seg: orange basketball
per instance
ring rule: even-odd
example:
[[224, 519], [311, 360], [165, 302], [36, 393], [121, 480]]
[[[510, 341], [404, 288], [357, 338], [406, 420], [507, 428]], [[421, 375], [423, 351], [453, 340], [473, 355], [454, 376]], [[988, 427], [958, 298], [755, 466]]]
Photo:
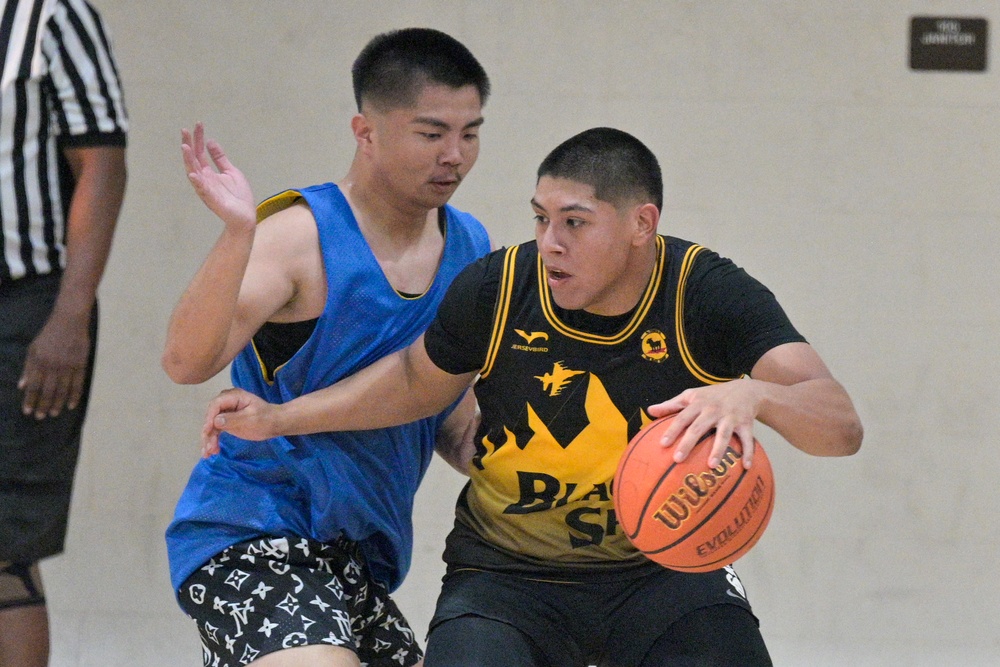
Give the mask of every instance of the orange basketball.
[[673, 462], [674, 448], [662, 448], [659, 438], [674, 417], [668, 416], [647, 424], [630, 442], [620, 461], [614, 480], [613, 497], [618, 522], [636, 548], [657, 563], [672, 569], [689, 572], [707, 572], [730, 564], [748, 552], [759, 540], [769, 521], [774, 506], [774, 484], [772, 468], [763, 448], [756, 440], [752, 468], [743, 468], [741, 443], [737, 437], [732, 438], [720, 464], [714, 468], [708, 468], [707, 459], [715, 434], [713, 430], [701, 440], [682, 463]]

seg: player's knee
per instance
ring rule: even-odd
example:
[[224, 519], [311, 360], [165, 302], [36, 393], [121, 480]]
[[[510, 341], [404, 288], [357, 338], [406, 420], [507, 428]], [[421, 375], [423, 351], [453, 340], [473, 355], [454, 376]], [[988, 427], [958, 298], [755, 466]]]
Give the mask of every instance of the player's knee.
[[2, 562], [0, 566], [0, 611], [10, 608], [34, 605], [44, 605], [45, 601], [38, 563], [14, 563]]

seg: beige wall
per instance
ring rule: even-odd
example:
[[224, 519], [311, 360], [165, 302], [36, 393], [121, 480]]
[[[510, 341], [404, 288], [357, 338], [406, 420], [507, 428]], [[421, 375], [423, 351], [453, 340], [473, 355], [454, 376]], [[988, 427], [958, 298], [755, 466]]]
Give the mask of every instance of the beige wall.
[[[229, 0], [94, 0], [112, 27], [131, 114], [129, 192], [102, 294], [103, 318], [98, 373], [76, 489], [67, 554], [45, 563], [54, 622], [54, 665], [199, 665], [197, 635], [171, 600], [162, 535], [196, 455], [202, 404], [228, 382], [224, 375], [198, 388], [173, 386], [157, 363], [168, 313], [220, 228], [195, 198], [182, 174], [178, 129], [201, 119], [249, 176], [260, 198], [285, 187], [338, 179], [351, 159], [349, 65], [363, 44], [378, 31], [412, 25], [437, 26], [464, 41], [479, 56], [494, 82], [478, 165], [453, 202], [479, 215], [499, 244], [524, 240], [532, 231], [528, 201], [537, 163], [558, 141], [592, 125], [613, 125], [637, 134], [660, 156], [667, 186], [663, 231], [700, 242], [732, 258], [769, 285], [854, 398], [868, 431], [862, 453], [846, 461], [807, 458], [770, 433], [759, 433], [776, 467], [779, 501], [766, 537], [738, 566], [779, 665], [1000, 664], [998, 485], [992, 475], [998, 435], [998, 278], [995, 249], [1000, 243], [1000, 60], [997, 49], [1000, 6], [993, 0], [818, 0], [591, 2], [369, 2]], [[914, 14], [981, 16], [992, 21], [991, 70], [984, 74], [915, 73], [907, 69], [908, 20]], [[426, 628], [442, 569], [438, 558], [461, 479], [436, 462], [420, 494], [415, 567], [397, 597], [419, 632]]]

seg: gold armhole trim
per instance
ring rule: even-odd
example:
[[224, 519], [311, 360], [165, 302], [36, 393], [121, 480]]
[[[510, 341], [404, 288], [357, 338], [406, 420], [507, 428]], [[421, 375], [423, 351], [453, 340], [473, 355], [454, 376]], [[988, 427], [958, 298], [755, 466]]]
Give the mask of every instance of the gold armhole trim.
[[663, 237], [656, 236], [657, 254], [656, 263], [650, 280], [640, 300], [639, 306], [630, 321], [619, 333], [608, 336], [602, 336], [572, 329], [560, 321], [554, 311], [549, 288], [545, 276], [545, 271], [540, 254], [538, 258], [538, 270], [539, 292], [543, 313], [555, 330], [565, 336], [586, 342], [605, 345], [614, 345], [622, 342], [632, 335], [645, 319], [654, 301], [662, 281], [665, 258], [665, 245]]
[[[276, 213], [289, 208], [303, 198], [299, 191], [293, 190], [287, 190], [272, 196], [258, 204], [256, 208], [256, 218], [258, 224], [268, 217]], [[274, 375], [285, 363], [275, 368], [273, 374], [268, 372], [259, 350], [251, 336], [251, 344], [259, 366], [262, 377], [268, 385], [274, 385]]]
[[688, 278], [692, 270], [697, 255], [706, 248], [699, 245], [692, 245], [686, 252], [683, 260], [678, 283], [675, 307], [675, 322], [677, 343], [681, 357], [685, 365], [695, 378], [707, 384], [716, 384], [729, 381], [736, 378], [731, 378], [715, 376], [707, 372], [696, 363], [687, 345], [684, 330], [684, 300]]
[[270, 197], [257, 205], [256, 214], [258, 224], [268, 217], [293, 205], [303, 197], [297, 190], [287, 190]]
[[514, 272], [516, 257], [519, 246], [513, 246], [506, 251], [499, 294], [495, 310], [493, 327], [486, 361], [480, 371], [480, 377], [484, 378], [488, 376], [496, 359], [503, 336], [507, 318], [509, 314], [511, 295], [513, 290]]
[[254, 352], [262, 377], [269, 386], [274, 384], [274, 379], [273, 375], [269, 374], [261, 354], [252, 337], [250, 342]]

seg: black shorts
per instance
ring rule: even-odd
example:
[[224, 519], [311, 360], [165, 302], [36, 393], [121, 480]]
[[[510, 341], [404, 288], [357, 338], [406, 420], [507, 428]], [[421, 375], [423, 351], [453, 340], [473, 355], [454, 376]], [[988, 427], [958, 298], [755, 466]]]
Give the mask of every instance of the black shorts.
[[343, 539], [329, 545], [301, 538], [268, 537], [251, 540], [229, 547], [188, 578], [177, 593], [182, 610], [196, 622], [202, 640], [204, 665], [243, 664], [278, 650], [308, 645], [340, 646], [355, 651], [362, 663], [371, 667], [404, 667], [415, 664], [424, 656], [411, 629], [382, 584], [374, 582], [356, 544]]
[[[731, 567], [704, 574], [689, 574], [655, 567], [648, 575], [598, 583], [564, 583], [532, 580], [516, 576], [475, 570], [460, 570], [447, 574], [428, 636], [426, 667], [445, 665], [547, 665], [551, 667], [583, 667], [587, 665], [615, 665], [619, 667], [638, 667], [674, 624], [700, 609], [740, 607], [735, 613], [725, 615], [763, 656], [758, 660], [743, 663], [735, 656], [723, 664], [770, 664], [741, 582]], [[516, 660], [510, 654], [501, 662], [492, 662], [498, 642], [507, 647], [517, 646], [521, 653]], [[704, 644], [711, 645], [712, 633], [721, 638], [732, 629], [724, 625], [710, 629]], [[477, 618], [497, 622], [491, 623], [476, 623]]]
[[0, 561], [30, 563], [61, 552], [64, 546], [72, 487], [90, 388], [97, 337], [97, 310], [95, 305], [91, 320], [91, 348], [82, 401], [75, 410], [65, 410], [58, 416], [38, 420], [21, 412], [23, 393], [17, 387], [29, 346], [48, 319], [58, 293], [60, 274], [21, 279], [0, 285], [0, 432]]

